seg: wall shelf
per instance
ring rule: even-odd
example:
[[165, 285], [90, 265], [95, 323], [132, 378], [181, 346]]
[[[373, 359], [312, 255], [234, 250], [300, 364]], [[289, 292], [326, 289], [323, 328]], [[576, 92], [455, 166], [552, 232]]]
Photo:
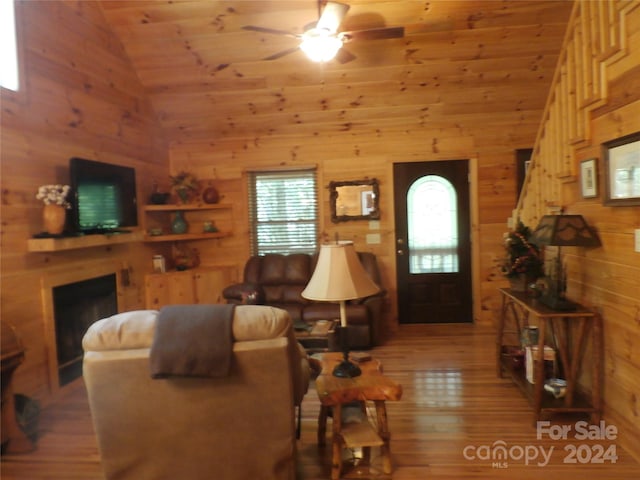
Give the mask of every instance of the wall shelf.
[[143, 207], [146, 212], [161, 212], [184, 211], [211, 210], [227, 210], [232, 208], [232, 204], [163, 204], [161, 205], [146, 205]]
[[128, 233], [106, 234], [87, 235], [81, 236], [54, 238], [32, 238], [27, 240], [27, 250], [30, 252], [53, 252], [104, 246], [129, 243], [142, 241], [143, 237], [142, 231], [135, 230]]
[[[206, 216], [206, 212], [214, 213], [218, 216], [221, 212], [229, 212], [224, 218], [228, 219], [225, 223], [230, 224], [230, 214], [234, 205], [228, 204], [177, 204], [147, 205], [143, 206], [144, 214], [142, 221], [142, 226], [145, 233], [144, 242], [170, 242], [217, 239], [224, 238], [232, 235], [232, 231], [224, 231], [206, 232], [197, 225], [207, 220], [211, 221], [210, 217]], [[189, 226], [187, 232], [180, 234], [170, 234], [171, 214], [179, 211], [188, 213], [191, 217], [186, 219]], [[161, 230], [161, 235], [152, 235], [148, 232], [157, 229]], [[227, 230], [230, 225], [226, 225]]]
[[153, 235], [147, 235], [143, 238], [145, 242], [157, 242], [180, 241], [198, 240], [217, 239], [223, 238], [232, 235], [228, 232], [213, 232], [209, 233], [191, 233], [179, 234]]

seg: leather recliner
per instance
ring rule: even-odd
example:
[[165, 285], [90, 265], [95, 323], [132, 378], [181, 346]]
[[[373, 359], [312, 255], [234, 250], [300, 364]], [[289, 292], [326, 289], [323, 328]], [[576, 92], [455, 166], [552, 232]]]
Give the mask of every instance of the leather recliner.
[[[303, 298], [301, 294], [312, 276], [317, 260], [318, 254], [267, 254], [262, 256], [251, 256], [245, 265], [243, 282], [229, 286], [222, 291], [227, 303], [244, 304], [251, 303], [274, 306], [288, 311], [295, 325], [310, 324], [319, 320], [331, 320], [340, 318], [338, 303], [316, 302]], [[379, 344], [381, 340], [382, 307], [386, 292], [382, 287], [376, 256], [369, 252], [358, 252], [358, 256], [366, 272], [380, 288], [380, 292], [372, 296], [347, 302], [346, 310], [349, 329], [349, 347], [356, 349], [369, 348]]]

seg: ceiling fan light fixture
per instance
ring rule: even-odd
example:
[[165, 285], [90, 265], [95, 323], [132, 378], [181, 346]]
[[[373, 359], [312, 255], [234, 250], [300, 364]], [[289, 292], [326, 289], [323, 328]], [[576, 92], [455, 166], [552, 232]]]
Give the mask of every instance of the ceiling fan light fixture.
[[300, 48], [312, 61], [319, 62], [324, 62], [332, 60], [343, 45], [343, 40], [327, 29], [322, 29], [314, 28], [304, 33], [302, 42]]

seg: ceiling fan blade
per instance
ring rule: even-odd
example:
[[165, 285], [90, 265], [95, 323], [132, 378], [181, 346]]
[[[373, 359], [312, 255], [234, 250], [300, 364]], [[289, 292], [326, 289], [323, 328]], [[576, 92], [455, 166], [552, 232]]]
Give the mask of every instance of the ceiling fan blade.
[[335, 59], [340, 63], [343, 64], [352, 61], [356, 59], [356, 56], [343, 47], [337, 52]]
[[336, 33], [342, 21], [350, 7], [349, 5], [331, 1], [329, 1], [324, 8], [315, 28], [328, 30], [333, 33]]
[[278, 35], [283, 35], [295, 38], [300, 38], [300, 35], [294, 34], [290, 32], [286, 31], [257, 26], [251, 25], [246, 25], [240, 28], [246, 30]]
[[399, 38], [404, 37], [404, 27], [388, 27], [384, 28], [376, 28], [372, 29], [343, 32], [339, 34], [342, 39], [345, 42], [365, 40], [375, 40]]
[[275, 60], [299, 50], [299, 46], [297, 46], [279, 52], [264, 58], [262, 59], [268, 61]]

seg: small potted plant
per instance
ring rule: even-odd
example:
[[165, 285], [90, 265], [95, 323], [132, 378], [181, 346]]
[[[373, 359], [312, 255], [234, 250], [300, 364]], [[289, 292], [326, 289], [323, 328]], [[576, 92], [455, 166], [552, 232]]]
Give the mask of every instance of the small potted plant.
[[198, 192], [200, 187], [197, 178], [191, 173], [184, 171], [180, 171], [176, 176], [170, 176], [172, 190], [177, 196], [181, 203], [187, 203], [191, 200], [192, 196]]
[[522, 222], [518, 222], [517, 228], [504, 234], [504, 244], [507, 254], [506, 258], [501, 267], [501, 272], [511, 281], [511, 290], [523, 292], [526, 291], [528, 285], [544, 275], [544, 262], [539, 247], [530, 241], [531, 231], [529, 227], [525, 226]]

